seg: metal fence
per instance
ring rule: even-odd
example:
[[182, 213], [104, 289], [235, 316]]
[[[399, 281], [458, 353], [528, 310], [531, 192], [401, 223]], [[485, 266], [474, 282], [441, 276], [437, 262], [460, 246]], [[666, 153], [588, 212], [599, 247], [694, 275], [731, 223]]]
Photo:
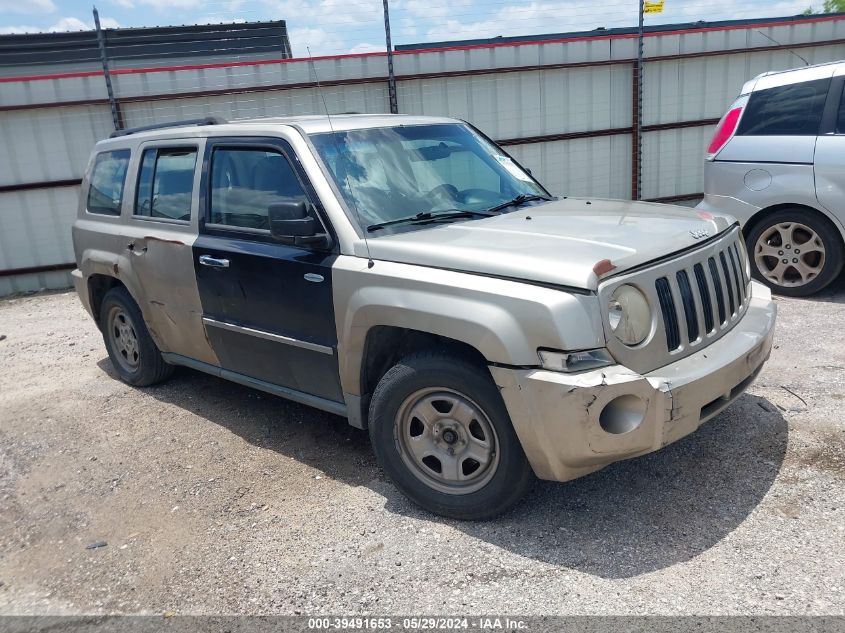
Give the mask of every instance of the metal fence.
[[[643, 77], [636, 72], [637, 35], [631, 30], [620, 29], [588, 35], [537, 37], [425, 48], [399, 47], [394, 56], [398, 109], [402, 113], [451, 116], [466, 119], [503, 145], [556, 195], [647, 199], [692, 204], [702, 195], [702, 156], [714, 126], [744, 81], [762, 72], [845, 58], [845, 16], [831, 15], [654, 28], [645, 35]], [[0, 286], [0, 294], [67, 286], [73, 259], [70, 235], [81, 177], [93, 144], [113, 131], [112, 115], [102, 73], [92, 72], [0, 78]], [[150, 68], [119, 68], [112, 72], [115, 97], [126, 127], [213, 115], [230, 119], [324, 112], [318, 81], [329, 112], [384, 112], [390, 109], [385, 52], [301, 59], [242, 61]], [[638, 82], [643, 82], [642, 127], [638, 127]], [[642, 158], [636, 152], [637, 135], [642, 135]]]

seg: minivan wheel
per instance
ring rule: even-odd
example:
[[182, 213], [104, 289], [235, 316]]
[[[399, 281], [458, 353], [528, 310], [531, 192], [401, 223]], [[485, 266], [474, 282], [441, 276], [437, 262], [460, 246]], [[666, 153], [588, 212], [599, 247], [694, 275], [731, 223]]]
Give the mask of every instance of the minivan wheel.
[[175, 367], [166, 363], [146, 328], [140, 309], [125, 288], [117, 286], [108, 291], [102, 301], [99, 318], [105, 344], [110, 359], [121, 380], [131, 385], [140, 387], [153, 385], [170, 377]]
[[515, 505], [530, 487], [534, 477], [512, 425], [503, 401], [485, 366], [465, 361], [445, 353], [419, 353], [404, 358], [386, 373], [378, 383], [370, 404], [369, 431], [375, 454], [384, 471], [404, 494], [423, 508], [444, 516], [469, 520], [490, 519]]
[[786, 209], [771, 214], [755, 225], [747, 236], [746, 242], [753, 276], [777, 293], [787, 296], [808, 296], [820, 291], [836, 278], [843, 266], [843, 246], [841, 238], [836, 229], [829, 221], [811, 212], [801, 209]]

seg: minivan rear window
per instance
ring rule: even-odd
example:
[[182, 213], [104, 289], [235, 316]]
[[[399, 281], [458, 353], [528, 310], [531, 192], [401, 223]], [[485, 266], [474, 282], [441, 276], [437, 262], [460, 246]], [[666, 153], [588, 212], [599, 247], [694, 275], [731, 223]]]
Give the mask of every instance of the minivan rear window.
[[830, 78], [782, 86], [753, 92], [740, 122], [737, 136], [799, 135], [817, 135], [830, 83]]
[[96, 157], [91, 175], [87, 201], [87, 211], [91, 213], [118, 216], [120, 211], [130, 153], [128, 149], [100, 152]]

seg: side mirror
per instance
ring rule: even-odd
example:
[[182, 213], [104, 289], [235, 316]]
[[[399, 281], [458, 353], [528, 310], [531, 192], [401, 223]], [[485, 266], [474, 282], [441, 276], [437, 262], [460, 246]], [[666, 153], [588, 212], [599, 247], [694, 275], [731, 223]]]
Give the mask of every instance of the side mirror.
[[327, 235], [318, 232], [321, 228], [316, 219], [308, 213], [307, 203], [301, 199], [270, 204], [268, 208], [268, 215], [271, 235], [275, 240], [285, 243], [297, 245], [316, 244], [327, 241]]

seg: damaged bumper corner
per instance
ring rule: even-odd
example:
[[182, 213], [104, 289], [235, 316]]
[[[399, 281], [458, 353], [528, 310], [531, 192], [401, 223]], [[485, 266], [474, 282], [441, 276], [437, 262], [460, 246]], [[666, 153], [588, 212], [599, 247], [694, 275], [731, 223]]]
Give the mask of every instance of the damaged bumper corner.
[[758, 374], [771, 351], [777, 309], [767, 288], [753, 281], [750, 304], [742, 320], [728, 333], [699, 352], [647, 374], [638, 374], [620, 365], [578, 374], [567, 374], [537, 369], [517, 370], [500, 367], [490, 368], [503, 397], [523, 448], [537, 476], [543, 479], [565, 481], [590, 473], [614, 462], [652, 452], [691, 433], [738, 398]]
[[86, 279], [80, 269], [76, 268], [71, 272], [71, 274], [75, 290], [86, 312], [96, 319], [95, 315], [93, 314], [92, 307], [90, 304], [90, 298]]

